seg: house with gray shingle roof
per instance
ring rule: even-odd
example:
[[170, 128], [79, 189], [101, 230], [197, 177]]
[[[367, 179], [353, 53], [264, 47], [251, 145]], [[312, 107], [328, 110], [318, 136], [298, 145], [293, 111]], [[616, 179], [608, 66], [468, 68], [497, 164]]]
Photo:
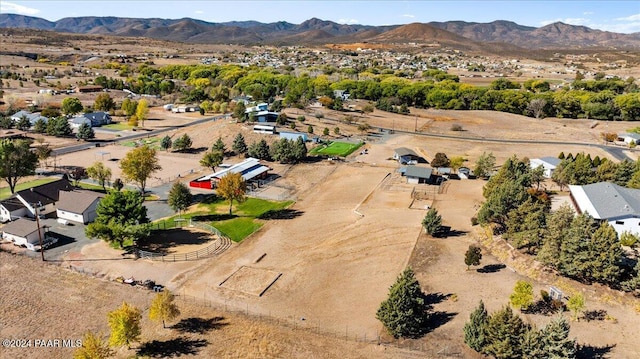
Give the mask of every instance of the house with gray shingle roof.
[[605, 182], [601, 182], [583, 186], [571, 185], [569, 187], [571, 198], [575, 206], [578, 213], [587, 213], [596, 219], [605, 220], [615, 229], [619, 236], [625, 231], [640, 235], [640, 189], [636, 189], [626, 188], [613, 183]]
[[401, 147], [394, 150], [393, 159], [398, 161], [401, 164], [416, 164], [422, 160], [422, 157], [412, 150], [405, 147]]
[[24, 219], [18, 219], [7, 224], [2, 227], [2, 238], [5, 240], [10, 241], [17, 245], [25, 246], [34, 251], [35, 246], [39, 245], [40, 237], [44, 238], [46, 229], [42, 224], [39, 229], [36, 221]]
[[56, 212], [58, 218], [79, 223], [86, 224], [93, 221], [97, 217], [96, 210], [99, 201], [104, 197], [101, 193], [85, 190], [75, 190], [73, 191], [61, 191], [59, 195], [59, 200]]

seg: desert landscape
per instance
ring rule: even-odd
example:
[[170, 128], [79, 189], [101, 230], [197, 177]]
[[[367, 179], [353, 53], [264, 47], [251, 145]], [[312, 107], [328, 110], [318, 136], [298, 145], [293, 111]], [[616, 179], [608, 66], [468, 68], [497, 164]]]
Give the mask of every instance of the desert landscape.
[[[263, 101], [281, 103], [279, 130], [304, 133], [309, 151], [320, 142], [341, 141], [361, 145], [354, 153], [344, 156], [307, 157], [298, 163], [263, 159], [271, 175], [249, 197], [277, 203], [289, 201], [282, 217], [255, 216], [256, 231], [201, 259], [171, 261], [147, 259], [94, 238], [46, 249], [47, 262], [39, 261], [39, 254], [5, 241], [0, 245], [0, 336], [4, 339], [26, 338], [80, 342], [87, 330], [108, 337], [107, 314], [126, 301], [142, 310], [141, 335], [133, 345], [114, 347], [113, 357], [292, 358], [484, 358], [465, 344], [462, 328], [481, 299], [491, 313], [507, 305], [516, 281], [531, 281], [534, 295], [557, 286], [568, 296], [579, 293], [586, 297], [585, 311], [603, 311], [607, 318], [571, 320], [570, 336], [577, 339], [577, 358], [637, 358], [637, 334], [640, 328], [640, 298], [598, 283], [587, 284], [558, 275], [486, 227], [471, 222], [485, 201], [483, 193], [487, 178], [449, 179], [437, 184], [409, 184], [394, 153], [399, 148], [408, 148], [430, 164], [438, 153], [463, 159], [462, 166], [473, 169], [481, 156], [490, 152], [495, 158], [494, 172], [512, 156], [529, 159], [581, 153], [618, 163], [640, 159], [635, 146], [605, 136], [636, 131], [636, 122], [529, 115], [477, 109], [459, 110], [411, 105], [405, 114], [377, 109], [378, 102], [363, 98], [347, 98], [338, 110], [319, 101], [289, 104], [285, 88]], [[640, 75], [638, 52], [605, 48], [556, 54], [545, 47], [534, 54], [507, 44], [486, 44], [446, 32], [447, 24], [415, 25], [394, 28], [371, 37], [350, 38], [336, 34], [329, 41], [317, 30], [328, 24], [318, 24], [315, 33], [287, 33], [280, 45], [251, 46], [249, 30], [237, 30], [237, 40], [230, 44], [193, 42], [193, 38], [115, 37], [111, 33], [73, 34], [8, 26], [10, 19], [5, 15], [0, 44], [0, 71], [17, 75], [1, 78], [3, 118], [21, 109], [61, 109], [63, 99], [76, 96], [85, 108], [94, 109], [97, 97], [106, 94], [118, 105], [111, 109], [112, 126], [95, 127], [95, 138], [84, 139], [10, 128], [0, 129], [2, 138], [21, 137], [52, 148], [52, 155], [41, 161], [34, 173], [20, 177], [19, 183], [25, 186], [75, 168], [87, 168], [99, 162], [111, 171], [111, 179], [125, 178], [121, 163], [131, 150], [146, 146], [156, 149], [159, 167], [147, 180], [148, 199], [145, 203], [158, 229], [177, 218], [168, 198], [171, 185], [192, 181], [215, 171], [200, 162], [220, 138], [228, 150], [216, 171], [242, 161], [246, 157], [231, 150], [239, 133], [249, 146], [263, 139], [273, 146], [279, 135], [257, 133], [252, 122], [239, 119], [233, 111], [247, 94], [224, 82], [212, 75], [207, 80], [205, 101], [183, 99], [201, 90], [192, 79], [170, 79], [185, 91], [143, 96], [124, 89], [109, 89], [88, 93], [39, 93], [40, 89], [70, 89], [93, 83], [100, 76], [129, 79], [119, 73], [125, 69], [143, 78], [143, 72], [174, 66], [212, 66], [220, 73], [226, 64], [249, 69], [266, 69], [277, 76], [325, 78], [327, 82], [349, 79], [336, 71], [348, 57], [387, 64], [387, 69], [400, 68], [404, 57], [448, 59], [446, 74], [459, 76], [455, 86], [487, 88], [500, 79], [521, 85], [530, 79], [543, 80], [554, 86], [569, 86], [579, 72], [590, 76], [624, 76], [631, 86]], [[375, 315], [401, 271], [412, 267], [432, 312], [423, 337], [394, 339]], [[224, 236], [193, 225], [189, 228], [174, 228], [150, 239], [147, 249], [165, 250], [174, 257], [204, 251]], [[124, 279], [151, 280], [175, 294], [180, 315], [167, 323], [167, 329], [148, 318], [155, 292], [123, 283]], [[189, 188], [196, 200], [179, 215], [226, 216], [228, 208], [242, 217], [241, 203], [211, 206], [212, 189]], [[76, 346], [58, 347], [0, 348], [0, 358], [69, 358]], [[568, 189], [547, 177], [540, 186], [550, 197], [553, 208], [572, 201]], [[145, 122], [136, 125], [120, 106], [127, 99], [148, 101], [149, 109]], [[429, 209], [437, 209], [449, 236], [427, 235], [422, 221]], [[223, 97], [227, 111], [172, 112], [178, 104], [201, 104]], [[540, 329], [553, 319], [552, 315], [521, 311], [523, 321]], [[468, 269], [464, 253], [471, 244], [482, 247], [482, 264]], [[159, 147], [164, 136], [174, 140], [187, 135], [192, 142], [186, 151]], [[397, 82], [420, 82], [426, 70], [413, 69], [403, 75], [390, 70]], [[482, 76], [458, 63], [488, 64]], [[52, 230], [84, 231], [85, 223], [67, 227], [59, 223]], [[516, 43], [526, 43], [530, 31], [520, 31]], [[540, 47], [558, 45], [540, 34]], [[635, 44], [633, 37], [619, 37], [620, 44]], [[56, 78], [35, 82], [42, 71]], [[292, 59], [285, 71], [279, 62], [284, 58]], [[233, 82], [250, 72], [239, 69]], [[96, 182], [85, 177], [81, 182], [95, 187]], [[271, 41], [281, 35], [261, 35]]]

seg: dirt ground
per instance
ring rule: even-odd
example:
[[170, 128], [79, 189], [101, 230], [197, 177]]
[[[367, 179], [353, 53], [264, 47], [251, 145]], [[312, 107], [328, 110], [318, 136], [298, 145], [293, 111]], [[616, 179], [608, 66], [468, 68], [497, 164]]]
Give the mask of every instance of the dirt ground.
[[[391, 158], [396, 147], [409, 147], [430, 160], [436, 152], [444, 152], [449, 156], [464, 156], [471, 167], [482, 151], [493, 152], [499, 163], [511, 155], [537, 157], [583, 151], [602, 157], [610, 157], [602, 150], [590, 147], [541, 144], [508, 144], [429, 138], [407, 134], [390, 137], [362, 136], [352, 129], [351, 137], [365, 137], [368, 155], [353, 154], [346, 163], [324, 161], [293, 166], [270, 164], [281, 177], [274, 185], [292, 189], [297, 201], [292, 208], [300, 215], [292, 219], [268, 221], [258, 232], [215, 259], [194, 262], [162, 263], [143, 260], [122, 260], [121, 254], [100, 242], [84, 247], [80, 253], [69, 253], [63, 265], [79, 267], [99, 277], [112, 278], [119, 276], [154, 280], [186, 297], [196, 298], [232, 310], [246, 310], [255, 315], [276, 317], [307, 329], [320, 328], [326, 333], [350, 337], [387, 339], [374, 314], [398, 274], [408, 264], [414, 266], [425, 291], [430, 294], [438, 314], [433, 330], [419, 343], [436, 352], [446, 349], [451, 356], [475, 357], [461, 342], [462, 326], [481, 297], [492, 312], [506, 303], [516, 280], [530, 271], [514, 264], [493, 273], [468, 272], [462, 262], [467, 245], [483, 239], [469, 223], [481, 202], [482, 181], [451, 181], [444, 187], [447, 191], [430, 202], [459, 235], [445, 239], [427, 239], [421, 236], [420, 222], [425, 213], [423, 206], [410, 209], [412, 185], [405, 184], [395, 172], [398, 166]], [[640, 328], [640, 320], [632, 305], [623, 305], [596, 294], [592, 288], [585, 288], [588, 309], [604, 309], [618, 321], [572, 322], [572, 334], [582, 343], [600, 347], [616, 345], [606, 350], [615, 358], [635, 358], [634, 335]], [[424, 118], [426, 129], [447, 131], [454, 117], [469, 134], [503, 138], [541, 138], [539, 123], [556, 124], [556, 120], [534, 120], [506, 114], [438, 111], [439, 120]], [[217, 121], [184, 129], [194, 140], [194, 146], [209, 146], [219, 135], [230, 145], [234, 135], [241, 130], [251, 142], [253, 134], [245, 126], [225, 121]], [[165, 179], [198, 167], [199, 154], [159, 153], [163, 170], [155, 176]], [[589, 121], [578, 121], [558, 126], [543, 139], [597, 142]], [[88, 165], [97, 160], [95, 150], [60, 156], [64, 164]], [[130, 147], [106, 146], [112, 158], [121, 158]], [[494, 257], [485, 254], [483, 265], [509, 261], [509, 256]], [[535, 283], [535, 293], [557, 282], [543, 278]], [[403, 117], [386, 115], [376, 119], [386, 126]], [[344, 350], [355, 357], [371, 355], [355, 346]], [[542, 326], [550, 318], [527, 315], [527, 320]], [[316, 128], [327, 126], [324, 120], [308, 119]], [[117, 161], [106, 162], [118, 177]], [[526, 135], [509, 129], [515, 121]], [[333, 357], [330, 352], [320, 354], [316, 357]], [[230, 357], [245, 357], [232, 351]], [[340, 124], [346, 129], [356, 125]], [[621, 128], [627, 124], [609, 124]]]
[[4, 339], [19, 339], [30, 340], [31, 347], [21, 348], [0, 347], [0, 357], [5, 358], [53, 359], [70, 357], [74, 349], [69, 347], [43, 347], [43, 343], [56, 340], [82, 340], [84, 333], [89, 330], [99, 333], [108, 333], [107, 313], [117, 308], [124, 301], [142, 309], [142, 335], [139, 343], [133, 343], [131, 349], [121, 348], [116, 350], [114, 358], [129, 358], [137, 354], [152, 357], [171, 357], [186, 356], [204, 358], [415, 358], [415, 352], [372, 344], [360, 343], [349, 340], [317, 334], [312, 331], [279, 322], [268, 321], [228, 311], [220, 311], [193, 301], [177, 299], [181, 315], [175, 321], [166, 323], [170, 329], [163, 329], [161, 324], [150, 322], [148, 318], [148, 309], [154, 293], [141, 288], [93, 278], [50, 264], [46, 264], [21, 256], [0, 253], [0, 271], [3, 279], [0, 285], [3, 294], [0, 309], [0, 336]]

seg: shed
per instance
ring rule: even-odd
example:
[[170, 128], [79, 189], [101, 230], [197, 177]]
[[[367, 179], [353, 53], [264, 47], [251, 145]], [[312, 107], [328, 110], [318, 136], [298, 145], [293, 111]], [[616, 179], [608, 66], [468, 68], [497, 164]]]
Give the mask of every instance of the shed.
[[79, 223], [86, 224], [91, 222], [97, 217], [96, 209], [99, 202], [103, 197], [103, 195], [96, 192], [85, 190], [75, 190], [73, 191], [61, 191], [59, 197], [56, 213], [58, 218]]
[[404, 175], [407, 179], [407, 183], [414, 184], [418, 184], [422, 183], [425, 184], [431, 182], [432, 172], [431, 168], [416, 166], [408, 166], [404, 168]]
[[5, 225], [2, 229], [2, 238], [12, 242], [17, 245], [21, 245], [33, 250], [35, 245], [39, 245], [40, 237], [44, 238], [46, 227], [41, 225], [40, 228], [40, 234], [38, 232], [37, 222], [25, 219], [18, 219]]
[[554, 172], [557, 167], [562, 161], [556, 157], [552, 157], [548, 157], [536, 158], [530, 160], [530, 168], [534, 169], [542, 166], [544, 170], [544, 176], [547, 178], [551, 178]]

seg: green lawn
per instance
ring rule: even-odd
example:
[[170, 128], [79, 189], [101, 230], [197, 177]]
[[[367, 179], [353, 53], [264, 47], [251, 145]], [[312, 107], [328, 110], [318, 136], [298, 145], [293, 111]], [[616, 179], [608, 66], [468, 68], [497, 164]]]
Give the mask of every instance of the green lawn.
[[160, 146], [160, 138], [156, 137], [150, 137], [152, 138], [141, 139], [133, 141], [126, 141], [121, 143], [122, 145], [130, 147], [135, 147], [139, 145], [145, 145], [149, 146], [149, 147], [157, 150], [161, 149]]
[[240, 242], [251, 234], [258, 230], [263, 224], [257, 221], [251, 217], [238, 217], [231, 219], [217, 222], [213, 222], [212, 225], [223, 233], [233, 241], [236, 242]]
[[[184, 223], [188, 223], [189, 219], [194, 218], [195, 220], [204, 222], [216, 228], [226, 235], [235, 242], [241, 241], [263, 226], [264, 220], [259, 218], [267, 212], [278, 211], [289, 207], [294, 201], [271, 201], [254, 198], [249, 198], [244, 202], [240, 204], [234, 202], [233, 212], [231, 216], [228, 214], [229, 208], [229, 202], [213, 196], [198, 205], [198, 211], [184, 214], [180, 217], [185, 219]], [[172, 228], [176, 226], [177, 215], [160, 221], [153, 223], [161, 228]]]
[[[78, 182], [78, 186], [76, 187], [79, 187], [83, 189], [96, 191], [99, 192], [105, 193], [105, 191], [102, 186], [100, 186], [96, 184], [82, 182]], [[106, 186], [107, 191], [111, 188], [108, 186]]]
[[362, 142], [355, 144], [345, 142], [333, 141], [328, 146], [322, 145], [314, 148], [308, 153], [311, 155], [321, 155], [338, 156], [345, 157], [352, 153], [362, 146]]
[[133, 128], [133, 126], [129, 125], [130, 124], [119, 122], [115, 122], [117, 123], [112, 123], [107, 125], [103, 125], [102, 127], [107, 129], [114, 130], [122, 131], [123, 130], [128, 130]]
[[[15, 190], [16, 192], [33, 187], [53, 182], [60, 179], [56, 177], [50, 178], [44, 178], [22, 183], [18, 183]], [[10, 187], [4, 187], [0, 189], [0, 199], [4, 199], [11, 196]], [[7, 183], [5, 182], [3, 185]]]

